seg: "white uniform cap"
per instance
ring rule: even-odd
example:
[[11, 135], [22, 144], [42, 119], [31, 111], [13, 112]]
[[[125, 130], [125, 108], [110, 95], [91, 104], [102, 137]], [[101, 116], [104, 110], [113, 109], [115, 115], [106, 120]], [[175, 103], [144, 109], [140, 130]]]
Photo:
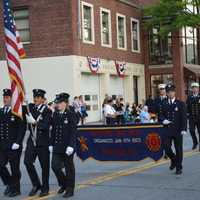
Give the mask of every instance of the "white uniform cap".
[[158, 87], [158, 89], [165, 89], [166, 88], [166, 84], [159, 84]]
[[199, 87], [199, 83], [195, 82], [194, 81], [191, 85], [191, 87]]

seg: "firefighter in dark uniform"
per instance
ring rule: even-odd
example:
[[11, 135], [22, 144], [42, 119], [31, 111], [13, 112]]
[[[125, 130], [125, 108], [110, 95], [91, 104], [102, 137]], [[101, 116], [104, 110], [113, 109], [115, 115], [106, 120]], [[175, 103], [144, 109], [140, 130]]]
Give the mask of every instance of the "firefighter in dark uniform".
[[[178, 175], [182, 174], [183, 149], [183, 135], [187, 134], [187, 115], [185, 103], [181, 101], [176, 98], [175, 86], [171, 84], [170, 84], [166, 86], [166, 90], [168, 98], [167, 99], [163, 104], [163, 114], [162, 116], [163, 120], [163, 124], [168, 125], [169, 125], [169, 129], [165, 139], [165, 151], [168, 157], [170, 158], [171, 162], [170, 170], [174, 170], [176, 167], [176, 174]], [[175, 153], [173, 152], [172, 147], [172, 143], [174, 143], [175, 151]]]
[[[159, 122], [161, 121], [161, 117], [163, 113], [163, 104], [167, 98], [166, 91], [166, 84], [159, 84], [158, 87], [159, 92], [159, 96], [155, 98], [154, 103], [154, 111], [156, 115]], [[168, 159], [168, 157], [164, 151], [164, 158], [167, 159]]]
[[153, 99], [152, 95], [149, 95], [148, 99], [146, 100], [145, 104], [148, 108], [148, 112], [150, 113], [154, 113], [155, 106], [154, 102], [155, 103], [154, 99]]
[[[40, 197], [48, 195], [49, 191], [49, 181], [50, 157], [48, 148], [49, 144], [50, 125], [51, 123], [52, 113], [48, 106], [44, 104], [45, 95], [46, 91], [39, 89], [34, 89], [33, 92], [34, 104], [29, 104], [29, 108], [30, 112], [27, 113], [26, 117], [29, 128], [30, 135], [27, 142], [27, 146], [25, 151], [25, 155], [24, 162], [25, 165], [33, 186], [32, 190], [30, 191], [29, 196], [35, 196], [39, 190], [41, 190]], [[36, 158], [38, 158], [40, 165], [42, 169], [42, 184], [41, 182], [34, 165]]]
[[[10, 89], [4, 89], [3, 92], [4, 107], [0, 110], [0, 175], [4, 183], [7, 187], [4, 193], [4, 195], [10, 197], [14, 197], [18, 195], [20, 195], [20, 181], [21, 177], [20, 166], [20, 161], [22, 150], [22, 142], [25, 134], [26, 128], [25, 122], [19, 117], [18, 116], [13, 114], [11, 110], [11, 98], [12, 94]], [[9, 173], [9, 171], [6, 165], [8, 164], [9, 162], [11, 171]]]
[[[199, 83], [192, 83], [191, 88], [192, 86], [192, 95], [188, 96], [187, 103], [187, 110], [189, 117], [189, 127], [191, 136], [193, 141], [193, 145], [192, 149], [195, 150], [197, 147], [198, 143], [200, 143], [200, 100], [199, 87]], [[198, 132], [199, 138], [199, 140], [198, 141], [195, 131], [196, 131], [196, 127]], [[200, 151], [200, 147], [199, 145], [199, 149]]]
[[160, 117], [162, 116], [163, 108], [163, 102], [167, 99], [166, 90], [165, 91], [166, 85], [164, 84], [159, 84], [158, 88], [159, 90], [159, 96], [155, 98], [154, 103], [154, 111], [158, 118], [158, 121], [160, 121]]
[[[71, 108], [70, 110], [69, 101], [69, 94], [65, 93], [60, 93], [62, 94], [57, 95], [55, 101], [57, 110], [54, 112], [52, 122], [52, 127], [49, 151], [52, 152], [52, 169], [56, 176], [60, 189], [58, 190], [58, 194], [64, 193], [63, 197], [68, 198], [74, 195], [75, 181], [75, 175], [74, 156], [76, 145], [77, 128], [76, 127], [77, 123], [76, 114]], [[64, 165], [65, 172], [61, 171]]]

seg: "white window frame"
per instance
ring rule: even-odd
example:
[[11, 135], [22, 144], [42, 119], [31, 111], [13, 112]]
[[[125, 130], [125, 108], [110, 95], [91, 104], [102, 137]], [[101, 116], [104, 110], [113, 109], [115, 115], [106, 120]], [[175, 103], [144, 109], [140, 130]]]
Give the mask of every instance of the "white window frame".
[[[140, 21], [138, 19], [132, 18], [131, 19], [131, 46], [132, 52], [136, 53], [140, 53], [141, 52], [141, 48], [140, 33]], [[137, 24], [137, 29], [138, 31], [137, 30], [138, 44], [138, 50], [134, 50], [133, 43], [133, 22], [136, 22]]]
[[[30, 16], [29, 9], [27, 8], [22, 9], [24, 8], [20, 9], [17, 9], [13, 11], [15, 12], [25, 10], [29, 11], [28, 12], [28, 14], [27, 18], [23, 18], [25, 17], [22, 18], [28, 20], [29, 28], [27, 28], [27, 30], [29, 33], [29, 41], [21, 41], [21, 43], [25, 45], [26, 44], [31, 44], [31, 36], [30, 25], [29, 14]], [[14, 15], [15, 23], [18, 19], [19, 18], [16, 19]], [[19, 32], [20, 34], [20, 30], [18, 30]]]
[[[116, 15], [116, 21], [117, 35], [117, 47], [119, 50], [123, 50], [126, 51], [127, 49], [127, 36], [126, 21], [126, 16], [122, 14], [118, 13]], [[119, 37], [118, 22], [118, 17], [124, 18], [124, 34], [125, 40], [124, 38], [125, 46], [124, 48], [119, 47]]]
[[[82, 37], [83, 43], [92, 44], [94, 45], [95, 43], [95, 36], [94, 32], [95, 34], [94, 19], [94, 8], [93, 4], [91, 4], [83, 1], [81, 2], [82, 6], [82, 19], [81, 23], [82, 29]], [[84, 39], [84, 6], [90, 7], [91, 9], [91, 25], [92, 27], [91, 26], [92, 30], [92, 41], [88, 41]]]
[[[108, 9], [107, 9], [100, 7], [100, 19], [101, 35], [101, 46], [105, 47], [112, 48], [112, 31], [111, 16], [111, 11]], [[103, 41], [103, 33], [102, 29], [103, 31], [102, 20], [102, 12], [104, 12], [108, 13], [108, 18], [109, 22], [108, 20], [109, 25], [108, 23], [109, 27], [109, 38], [110, 44], [104, 44]]]

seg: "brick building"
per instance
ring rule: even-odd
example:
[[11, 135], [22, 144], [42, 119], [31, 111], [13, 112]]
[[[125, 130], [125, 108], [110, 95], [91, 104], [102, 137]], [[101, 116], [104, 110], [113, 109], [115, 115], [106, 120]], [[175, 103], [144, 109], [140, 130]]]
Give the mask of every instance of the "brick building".
[[[22, 68], [28, 97], [31, 99], [33, 88], [43, 88], [48, 92], [47, 96], [49, 100], [53, 99], [55, 94], [64, 91], [69, 92], [72, 97], [78, 95], [83, 95], [88, 106], [89, 117], [88, 121], [98, 121], [101, 117], [101, 107], [105, 94], [124, 96], [126, 102], [141, 102], [145, 97], [145, 71], [143, 62], [144, 58], [141, 27], [142, 14], [138, 0], [100, 0], [96, 1], [92, 0], [36, 0], [32, 1], [28, 0], [13, 0], [12, 3], [16, 24], [24, 44], [27, 56], [22, 62]], [[0, 72], [1, 75], [0, 88], [9, 87], [9, 82], [6, 64], [4, 57], [4, 38], [3, 29], [1, 28], [0, 33]], [[98, 57], [101, 61], [100, 68], [97, 74], [93, 74], [89, 68], [87, 56], [94, 57]], [[126, 70], [124, 78], [119, 77], [115, 65], [115, 61], [126, 63]], [[3, 26], [2, 14], [0, 17], [0, 28]], [[2, 3], [0, 3], [0, 13], [2, 13]]]
[[[89, 117], [88, 121], [98, 121], [101, 117], [101, 107], [105, 94], [125, 96], [125, 102], [135, 102], [141, 103], [145, 96], [151, 94], [156, 95], [158, 83], [164, 83], [175, 82], [179, 98], [185, 99], [185, 94], [188, 92], [190, 83], [195, 80], [199, 80], [200, 54], [199, 48], [198, 31], [188, 28], [182, 31], [171, 34], [164, 39], [160, 39], [156, 29], [146, 32], [142, 26], [142, 7], [151, 4], [158, 2], [160, 0], [100, 0], [96, 1], [92, 0], [36, 0], [32, 1], [28, 0], [12, 0], [12, 5], [17, 26], [23, 41], [27, 56], [22, 62], [22, 67], [28, 96], [31, 100], [31, 92], [33, 88], [43, 88], [47, 90], [49, 100], [53, 99], [55, 94], [65, 90], [70, 93], [72, 97], [78, 95], [82, 94], [84, 97], [88, 106]], [[0, 63], [0, 74], [2, 78], [0, 80], [0, 88], [9, 87], [9, 82], [6, 64], [4, 57], [4, 36], [3, 29], [0, 29]], [[100, 58], [101, 62], [100, 68], [97, 74], [93, 74], [89, 68], [87, 56]], [[115, 65], [115, 61], [126, 63], [126, 70], [124, 78], [119, 77]], [[0, 27], [3, 27], [2, 14], [0, 17]], [[0, 13], [2, 13], [2, 3], [0, 3]]]
[[[163, 83], [167, 83], [172, 82], [176, 84], [178, 97], [184, 101], [190, 89], [191, 82], [195, 81], [199, 81], [200, 71], [200, 35], [199, 30], [188, 27], [184, 28], [184, 29], [171, 34], [163, 40], [158, 34], [158, 30], [155, 28], [149, 32], [143, 32], [144, 48], [144, 57], [146, 84], [146, 93], [155, 96], [157, 95], [157, 88], [158, 84]], [[151, 0], [147, 1], [143, 0], [139, 0], [143, 7], [152, 4], [156, 3], [160, 0]], [[189, 9], [196, 12], [191, 6]]]

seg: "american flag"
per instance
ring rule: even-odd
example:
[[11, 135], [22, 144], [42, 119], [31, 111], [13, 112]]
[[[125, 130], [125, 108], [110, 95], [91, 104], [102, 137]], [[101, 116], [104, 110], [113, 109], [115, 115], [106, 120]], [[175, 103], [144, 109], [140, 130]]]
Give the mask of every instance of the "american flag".
[[8, 70], [11, 82], [12, 100], [11, 106], [12, 108], [12, 112], [18, 116], [22, 116], [22, 105], [24, 101], [24, 97], [25, 93], [23, 78], [21, 68], [20, 61], [20, 57], [24, 57], [25, 55], [25, 51], [24, 51], [22, 43], [20, 41], [20, 37], [16, 27], [13, 14], [11, 8], [10, 0], [3, 0], [4, 11], [3, 9], [4, 19], [5, 43], [6, 55]]

